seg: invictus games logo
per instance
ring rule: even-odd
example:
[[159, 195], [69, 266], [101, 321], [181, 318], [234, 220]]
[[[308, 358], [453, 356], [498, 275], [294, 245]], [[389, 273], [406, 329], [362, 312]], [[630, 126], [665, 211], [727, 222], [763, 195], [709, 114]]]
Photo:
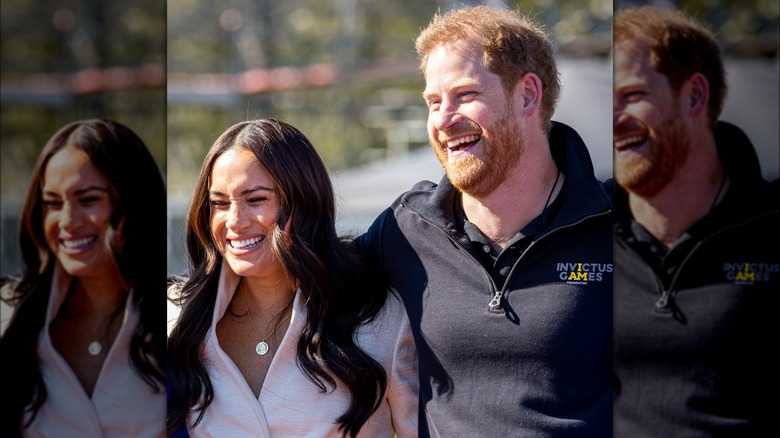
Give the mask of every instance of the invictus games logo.
[[724, 271], [727, 280], [735, 284], [746, 285], [752, 285], [758, 283], [762, 283], [771, 281], [772, 274], [780, 273], [780, 263], [736, 262], [732, 263], [728, 262], [724, 264]]
[[567, 282], [567, 284], [587, 284], [591, 282], [601, 282], [607, 273], [612, 273], [614, 266], [610, 263], [584, 263], [576, 262], [574, 263], [565, 262], [557, 263], [556, 269], [559, 274], [559, 279]]

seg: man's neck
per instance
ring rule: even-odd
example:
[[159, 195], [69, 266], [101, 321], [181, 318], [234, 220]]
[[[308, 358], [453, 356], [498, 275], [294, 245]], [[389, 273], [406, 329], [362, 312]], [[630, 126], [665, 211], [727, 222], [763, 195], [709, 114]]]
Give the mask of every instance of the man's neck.
[[546, 206], [554, 200], [562, 184], [563, 175], [559, 179], [557, 167], [550, 154], [547, 143], [534, 148], [527, 148], [524, 155], [519, 159], [514, 169], [510, 170], [507, 177], [493, 192], [483, 197], [474, 197], [464, 192], [461, 197], [464, 212], [469, 221], [476, 225], [486, 237], [492, 241], [495, 250], [501, 250], [512, 237], [542, 212]]
[[647, 198], [643, 198], [629, 192], [629, 205], [635, 220], [645, 227], [652, 235], [669, 249], [673, 246], [677, 239], [699, 220], [708, 214], [725, 191], [725, 174], [717, 154], [714, 141], [711, 137], [706, 144], [699, 144], [673, 178], [659, 193]]

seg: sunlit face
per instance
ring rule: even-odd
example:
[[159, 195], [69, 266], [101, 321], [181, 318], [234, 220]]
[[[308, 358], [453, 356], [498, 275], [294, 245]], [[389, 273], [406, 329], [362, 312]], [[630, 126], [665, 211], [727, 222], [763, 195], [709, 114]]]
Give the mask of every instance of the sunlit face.
[[253, 153], [244, 147], [233, 147], [223, 153], [214, 161], [209, 182], [209, 194], [211, 213], [211, 234], [217, 248], [234, 272], [241, 276], [274, 278], [284, 276], [284, 271], [280, 262], [271, 251], [270, 245], [266, 239], [271, 228], [279, 218], [280, 204], [271, 176], [261, 166]]
[[523, 147], [523, 134], [516, 119], [511, 100], [506, 93], [499, 76], [486, 69], [482, 61], [482, 50], [463, 44], [438, 46], [429, 55], [425, 72], [426, 86], [423, 96], [429, 109], [428, 124], [429, 139], [433, 149], [453, 185], [464, 192], [477, 197], [488, 195], [500, 184], [522, 155]]
[[683, 120], [680, 104], [665, 75], [658, 73], [651, 64], [649, 49], [627, 41], [615, 46], [615, 89], [613, 123], [615, 172], [616, 181], [628, 190], [644, 197], [650, 197], [661, 191], [675, 175], [690, 154], [691, 140]]
[[119, 275], [117, 267], [108, 245], [108, 233], [113, 205], [109, 192], [109, 183], [105, 177], [94, 165], [84, 151], [75, 147], [65, 147], [51, 157], [45, 169], [42, 191], [44, 210], [44, 230], [49, 247], [67, 273], [75, 277], [114, 278]]

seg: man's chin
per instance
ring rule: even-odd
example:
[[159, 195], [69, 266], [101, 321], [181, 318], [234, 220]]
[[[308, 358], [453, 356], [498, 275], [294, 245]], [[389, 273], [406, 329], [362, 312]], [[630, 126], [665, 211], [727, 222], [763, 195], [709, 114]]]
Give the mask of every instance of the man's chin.
[[650, 172], [635, 173], [628, 175], [624, 172], [616, 172], [616, 180], [617, 184], [629, 192], [644, 199], [651, 198], [660, 192], [666, 186], [667, 182]]

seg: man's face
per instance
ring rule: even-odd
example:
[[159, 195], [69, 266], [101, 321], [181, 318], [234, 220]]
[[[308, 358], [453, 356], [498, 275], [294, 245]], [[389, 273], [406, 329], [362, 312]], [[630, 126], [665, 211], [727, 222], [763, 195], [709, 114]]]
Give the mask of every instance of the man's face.
[[457, 189], [476, 197], [482, 197], [491, 193], [505, 178], [522, 154], [523, 135], [517, 122], [511, 99], [507, 95], [499, 77], [486, 69], [482, 62], [482, 51], [477, 47], [461, 43], [438, 46], [429, 55], [425, 72], [426, 86], [423, 96], [429, 109], [428, 130], [430, 143], [450, 180]]
[[615, 46], [615, 87], [613, 121], [615, 178], [619, 184], [629, 191], [645, 198], [653, 196], [665, 187], [684, 163], [690, 153], [691, 141], [685, 126], [679, 100], [671, 88], [667, 77], [657, 72], [651, 64], [649, 49], [639, 44], [622, 41]]

